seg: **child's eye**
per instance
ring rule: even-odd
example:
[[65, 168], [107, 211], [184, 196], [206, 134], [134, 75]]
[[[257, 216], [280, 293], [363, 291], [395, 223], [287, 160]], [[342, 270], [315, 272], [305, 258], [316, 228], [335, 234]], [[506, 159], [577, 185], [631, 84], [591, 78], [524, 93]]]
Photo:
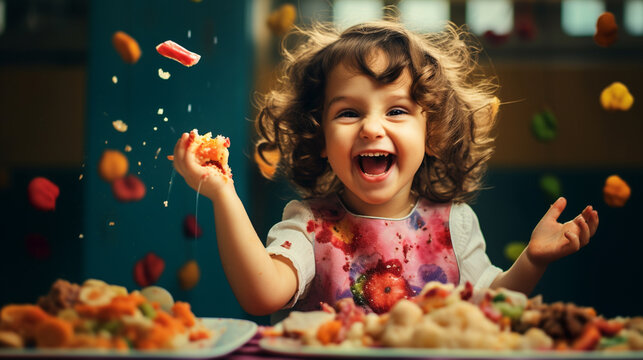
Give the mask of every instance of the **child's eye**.
[[400, 108], [396, 108], [391, 110], [387, 113], [387, 116], [394, 116], [407, 114], [408, 112]]
[[350, 110], [346, 110], [341, 112], [335, 117], [339, 118], [344, 117], [356, 117], [360, 116], [354, 111]]

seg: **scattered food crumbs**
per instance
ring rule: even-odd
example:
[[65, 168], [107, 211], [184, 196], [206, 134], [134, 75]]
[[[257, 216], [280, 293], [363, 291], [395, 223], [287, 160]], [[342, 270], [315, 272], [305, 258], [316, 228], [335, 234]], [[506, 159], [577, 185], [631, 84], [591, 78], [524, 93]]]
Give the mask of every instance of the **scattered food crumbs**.
[[623, 207], [629, 198], [631, 194], [631, 190], [629, 186], [622, 178], [617, 175], [611, 175], [606, 179], [605, 184], [603, 190], [604, 200], [608, 206], [613, 207]]
[[143, 141], [142, 144], [144, 146], [146, 146], [146, 141]]
[[600, 97], [600, 102], [602, 106], [605, 110], [614, 111], [620, 110], [621, 111], [626, 111], [630, 109], [634, 101], [634, 99], [632, 95], [624, 84], [620, 82], [613, 82], [601, 92]]
[[155, 125], [153, 128], [154, 131], [157, 131], [158, 129]]
[[138, 161], [138, 166], [141, 166], [141, 161]]
[[128, 125], [121, 120], [116, 120], [112, 122], [114, 129], [122, 133], [126, 132], [128, 128]]
[[191, 30], [188, 30], [187, 33], [187, 37], [190, 38], [191, 38]]
[[124, 154], [117, 150], [106, 149], [103, 153], [99, 161], [98, 168], [99, 174], [102, 179], [110, 183], [126, 175], [129, 168], [129, 163], [127, 158]]
[[113, 76], [112, 78], [112, 82], [115, 84], [117, 84], [118, 80], [117, 76]]
[[151, 186], [150, 189], [153, 190], [154, 190], [154, 186]]
[[218, 38], [216, 35], [213, 40], [213, 43], [216, 45], [218, 42]]
[[187, 112], [191, 112], [192, 108], [191, 104], [188, 104], [187, 108]]
[[106, 141], [103, 143], [108, 144], [108, 140], [104, 140]]
[[164, 117], [163, 121], [166, 122], [168, 122], [168, 117]]
[[84, 174], [80, 174], [78, 180], [82, 180], [84, 176]]
[[159, 147], [156, 152], [155, 155], [154, 159], [156, 160], [157, 159], [159, 154], [161, 150], [161, 147]]
[[44, 177], [34, 177], [28, 185], [28, 194], [29, 200], [33, 207], [42, 211], [55, 211], [56, 201], [60, 193], [59, 187], [48, 179]]
[[167, 158], [168, 160], [173, 161], [174, 160], [174, 156], [172, 155], [168, 155]]
[[163, 202], [164, 206], [164, 207], [168, 207], [168, 201], [167, 200]]
[[189, 260], [180, 268], [178, 276], [180, 285], [183, 290], [189, 290], [196, 286], [199, 280], [200, 274], [199, 266], [195, 260]]
[[166, 80], [170, 78], [170, 76], [171, 76], [169, 72], [164, 72], [162, 68], [159, 68], [158, 71], [158, 76], [162, 79]]
[[189, 67], [194, 65], [198, 63], [201, 57], [201, 56], [184, 48], [178, 44], [170, 40], [168, 40], [156, 46], [156, 49], [158, 53], [166, 57], [177, 61], [185, 66]]
[[81, 239], [85, 238], [84, 237], [84, 234], [79, 234], [78, 238], [79, 237]]
[[124, 149], [126, 153], [127, 152], [131, 152], [132, 151], [132, 147], [130, 145], [126, 145]]
[[164, 113], [164, 109], [163, 108], [159, 108], [157, 111], [158, 116], [159, 115], [162, 115]]
[[107, 224], [110, 226], [114, 226], [115, 224], [115, 222], [111, 221]]
[[141, 55], [141, 51], [138, 42], [132, 37], [126, 33], [122, 31], [118, 31], [113, 34], [112, 38], [112, 42], [114, 47], [124, 62], [132, 64], [136, 63], [139, 59]]

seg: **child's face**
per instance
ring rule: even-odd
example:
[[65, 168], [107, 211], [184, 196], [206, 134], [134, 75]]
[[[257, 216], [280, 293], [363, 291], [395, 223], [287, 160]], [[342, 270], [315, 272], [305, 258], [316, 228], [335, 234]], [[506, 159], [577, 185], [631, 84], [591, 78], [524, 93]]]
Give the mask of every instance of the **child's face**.
[[[331, 71], [327, 79], [322, 127], [324, 132], [326, 146], [322, 153], [328, 160], [334, 172], [345, 186], [343, 199], [352, 210], [365, 215], [388, 217], [399, 217], [407, 215], [412, 201], [410, 193], [413, 179], [423, 160], [425, 152], [426, 120], [421, 108], [412, 98], [410, 92], [412, 81], [409, 71], [405, 70], [395, 82], [385, 85], [380, 84], [370, 77], [352, 70], [340, 64]], [[383, 56], [376, 56], [371, 66], [376, 73], [387, 65], [386, 60]]]

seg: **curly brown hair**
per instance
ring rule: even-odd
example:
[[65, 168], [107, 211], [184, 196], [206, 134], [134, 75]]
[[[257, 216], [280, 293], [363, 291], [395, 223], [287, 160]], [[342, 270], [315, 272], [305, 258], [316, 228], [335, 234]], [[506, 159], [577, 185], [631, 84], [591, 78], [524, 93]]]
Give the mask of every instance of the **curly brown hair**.
[[[493, 94], [497, 89], [495, 78], [483, 75], [476, 59], [479, 50], [473, 37], [464, 29], [449, 24], [439, 33], [417, 34], [406, 29], [396, 21], [383, 20], [353, 26], [340, 33], [331, 24], [317, 23], [307, 29], [296, 28], [291, 34], [306, 40], [290, 52], [285, 39], [282, 44], [284, 56], [283, 73], [274, 89], [258, 100], [260, 110], [255, 123], [259, 138], [256, 143], [256, 151], [263, 159], [265, 152], [279, 150], [280, 158], [277, 167], [279, 173], [289, 180], [304, 198], [324, 196], [341, 189], [342, 185], [320, 152], [325, 146], [322, 124], [326, 77], [335, 66], [342, 63], [384, 84], [394, 82], [406, 68], [412, 75], [411, 96], [422, 108], [427, 120], [426, 146], [429, 150], [414, 178], [412, 189], [415, 193], [437, 202], [470, 200], [481, 187], [481, 179], [493, 150], [492, 132], [499, 103]], [[388, 67], [379, 73], [374, 73], [369, 66], [374, 49], [380, 49], [388, 59]]]

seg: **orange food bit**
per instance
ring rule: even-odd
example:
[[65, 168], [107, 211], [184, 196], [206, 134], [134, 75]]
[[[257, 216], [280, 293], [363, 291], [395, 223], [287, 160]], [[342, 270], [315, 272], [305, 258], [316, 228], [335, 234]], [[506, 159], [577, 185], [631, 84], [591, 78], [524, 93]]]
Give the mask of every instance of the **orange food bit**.
[[340, 320], [334, 320], [325, 323], [321, 325], [318, 329], [316, 336], [319, 341], [323, 344], [326, 345], [332, 342], [336, 339], [339, 332], [341, 330], [342, 324]]
[[127, 158], [124, 154], [117, 150], [112, 150], [107, 149], [103, 153], [99, 161], [98, 170], [101, 178], [110, 183], [125, 176], [129, 169], [129, 163]]
[[70, 343], [74, 335], [72, 324], [56, 317], [49, 317], [49, 318], [40, 323], [36, 328], [35, 335], [36, 343], [38, 347], [49, 348], [57, 348], [64, 347], [69, 343]]
[[178, 275], [180, 285], [183, 290], [189, 290], [196, 286], [199, 280], [200, 276], [200, 270], [198, 265], [195, 260], [188, 260], [180, 269]]
[[190, 304], [185, 302], [177, 301], [172, 308], [172, 312], [177, 319], [182, 322], [183, 326], [189, 327], [193, 326], [196, 322], [196, 316], [192, 313], [191, 309]]
[[141, 51], [138, 42], [132, 37], [126, 33], [122, 31], [118, 31], [113, 34], [112, 38], [112, 42], [114, 47], [124, 62], [132, 64], [136, 63], [139, 59], [141, 55]]
[[603, 12], [597, 20], [596, 31], [593, 38], [596, 44], [603, 47], [607, 47], [613, 44], [617, 40], [618, 34], [618, 26], [616, 23], [614, 15], [610, 12]]
[[271, 31], [276, 35], [284, 35], [294, 24], [297, 15], [297, 11], [294, 5], [288, 3], [283, 5], [279, 8], [272, 12], [268, 17], [267, 24]]
[[622, 179], [617, 175], [610, 175], [606, 180], [603, 190], [604, 200], [608, 206], [613, 207], [623, 207], [629, 198], [631, 194], [631, 190], [628, 184]]
[[32, 338], [35, 334], [35, 330], [39, 324], [52, 317], [37, 305], [26, 305], [12, 304], [4, 306], [0, 312], [0, 322], [4, 328], [7, 328], [14, 331], [27, 338]]
[[230, 142], [229, 138], [219, 135], [212, 139], [212, 133], [209, 132], [204, 135], [199, 135], [197, 130], [193, 128], [186, 143], [186, 148], [190, 148], [194, 144], [196, 144], [194, 151], [197, 163], [204, 167], [209, 167], [216, 170], [227, 177], [232, 179], [232, 173], [228, 163]]

